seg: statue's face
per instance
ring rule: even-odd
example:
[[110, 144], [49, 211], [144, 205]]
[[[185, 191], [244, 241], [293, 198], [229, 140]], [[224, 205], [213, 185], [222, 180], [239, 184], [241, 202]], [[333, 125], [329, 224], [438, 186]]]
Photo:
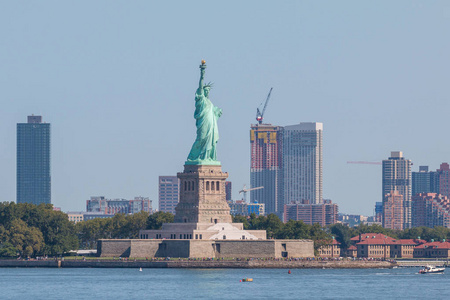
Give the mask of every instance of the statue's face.
[[207, 98], [208, 96], [210, 91], [210, 87], [205, 87], [204, 89], [204, 93]]

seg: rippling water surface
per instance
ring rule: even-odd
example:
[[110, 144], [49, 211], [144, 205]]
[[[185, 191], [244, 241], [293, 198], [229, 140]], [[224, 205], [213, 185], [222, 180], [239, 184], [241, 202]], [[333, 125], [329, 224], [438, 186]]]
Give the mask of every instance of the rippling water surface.
[[[342, 269], [292, 269], [289, 275], [287, 269], [145, 269], [141, 272], [137, 269], [88, 269], [0, 268], [0, 299], [395, 299], [450, 299], [450, 269], [444, 274], [418, 275], [418, 268], [352, 270]], [[255, 281], [245, 283], [238, 280], [249, 276]]]

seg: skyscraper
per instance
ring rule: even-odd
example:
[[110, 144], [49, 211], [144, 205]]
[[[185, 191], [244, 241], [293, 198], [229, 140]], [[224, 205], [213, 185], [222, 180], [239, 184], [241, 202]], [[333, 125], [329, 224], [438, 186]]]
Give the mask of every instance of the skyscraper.
[[383, 205], [383, 219], [382, 223], [384, 228], [399, 230], [403, 230], [405, 223], [403, 219], [404, 215], [403, 203], [404, 203], [402, 194], [400, 194], [398, 190], [395, 190], [390, 193], [387, 193], [384, 198]]
[[51, 186], [50, 163], [50, 124], [46, 123], [42, 123], [42, 116], [28, 116], [28, 123], [18, 123], [17, 128], [17, 203], [32, 203], [37, 205], [43, 203], [51, 203]]
[[226, 199], [227, 201], [231, 201], [232, 199], [232, 182], [230, 181], [226, 181], [225, 184]]
[[280, 194], [282, 154], [282, 142], [281, 133], [282, 127], [268, 124], [256, 124], [251, 126], [250, 136], [251, 154], [251, 165], [250, 174], [251, 188], [263, 186], [263, 189], [254, 190], [250, 192], [250, 199], [252, 203], [258, 202], [265, 205], [266, 214], [275, 213], [282, 214], [284, 204], [280, 198]]
[[388, 159], [382, 161], [382, 190], [383, 204], [384, 206], [386, 194], [390, 194], [394, 195], [393, 191], [398, 191], [403, 197], [403, 229], [411, 228], [411, 166], [412, 164], [410, 160], [404, 158], [402, 151], [393, 151]]
[[439, 175], [439, 180], [438, 178], [439, 184], [439, 193], [450, 198], [450, 168], [448, 163], [443, 163], [439, 166], [441, 167], [436, 171]]
[[428, 172], [428, 166], [419, 166], [419, 172], [412, 172], [412, 197], [419, 193], [439, 193], [439, 172]]
[[445, 196], [439, 194], [433, 193], [422, 193], [412, 196], [412, 226], [417, 227], [424, 226], [432, 228], [436, 226], [441, 226], [445, 227], [450, 228], [450, 199]]
[[308, 122], [284, 127], [282, 145], [283, 143], [282, 160], [282, 177], [283, 183], [282, 187], [283, 197], [283, 205], [295, 202], [300, 202], [306, 200], [313, 204], [317, 204], [322, 203], [323, 195], [323, 183], [322, 179], [323, 165], [323, 151], [322, 147], [323, 133], [323, 123]]
[[175, 214], [175, 208], [178, 204], [179, 200], [179, 179], [175, 176], [159, 176], [159, 210], [163, 212], [167, 212]]

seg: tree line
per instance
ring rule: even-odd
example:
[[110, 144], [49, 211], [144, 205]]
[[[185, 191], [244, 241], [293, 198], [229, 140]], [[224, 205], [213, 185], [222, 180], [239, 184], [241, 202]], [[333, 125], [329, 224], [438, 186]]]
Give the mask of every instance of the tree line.
[[78, 249], [78, 239], [75, 233], [75, 228], [73, 223], [68, 220], [67, 214], [59, 211], [54, 211], [52, 204], [45, 204], [35, 205], [26, 203], [16, 204], [12, 202], [4, 202], [0, 204], [0, 256], [5, 257], [48, 255], [53, 256], [64, 253], [70, 250]]
[[[96, 249], [98, 239], [134, 239], [139, 238], [139, 231], [143, 229], [160, 229], [163, 223], [172, 223], [175, 216], [169, 213], [159, 212], [150, 215], [146, 212], [140, 212], [132, 215], [118, 214], [111, 218], [100, 218], [74, 223], [69, 221], [67, 214], [59, 211], [54, 211], [52, 205], [46, 204], [35, 205], [23, 203], [3, 202], [0, 206], [0, 257], [33, 256], [47, 255], [51, 256], [60, 255], [71, 250], [84, 249]], [[267, 216], [257, 216], [253, 214], [249, 217], [239, 216], [233, 216], [233, 222], [242, 223], [247, 230], [266, 230], [268, 239], [310, 239], [314, 241], [315, 250], [328, 243], [334, 238], [341, 243], [341, 248], [345, 250], [351, 245], [350, 239], [355, 236], [366, 233], [381, 233], [397, 239], [421, 239], [429, 241], [433, 239], [437, 240], [450, 239], [450, 229], [442, 227], [429, 228], [425, 227], [412, 228], [401, 231], [386, 229], [379, 225], [361, 225], [351, 228], [342, 224], [336, 224], [323, 228], [319, 224], [309, 225], [301, 221], [290, 220], [284, 224], [274, 213]]]

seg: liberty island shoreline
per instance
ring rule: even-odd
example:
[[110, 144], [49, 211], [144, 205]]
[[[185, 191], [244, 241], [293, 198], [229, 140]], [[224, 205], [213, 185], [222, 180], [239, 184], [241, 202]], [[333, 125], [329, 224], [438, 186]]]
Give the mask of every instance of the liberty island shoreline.
[[360, 269], [383, 268], [392, 268], [398, 266], [397, 262], [389, 260], [384, 261], [372, 260], [327, 260], [289, 259], [285, 260], [273, 259], [250, 259], [228, 260], [213, 259], [197, 260], [178, 259], [168, 260], [144, 260], [122, 259], [113, 259], [109, 260], [103, 259], [74, 260], [72, 259], [61, 260], [0, 260], [0, 268], [188, 268], [205, 269], [226, 268], [253, 269], [257, 268], [262, 269], [302, 269], [321, 269], [325, 268], [340, 269]]

